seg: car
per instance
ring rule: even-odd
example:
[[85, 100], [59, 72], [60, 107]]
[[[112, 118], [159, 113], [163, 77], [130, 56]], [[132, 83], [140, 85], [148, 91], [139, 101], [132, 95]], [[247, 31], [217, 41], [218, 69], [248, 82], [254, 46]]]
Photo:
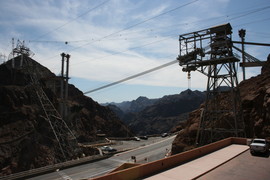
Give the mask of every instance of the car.
[[136, 141], [140, 141], [140, 138], [136, 137], [134, 137], [135, 142]]
[[103, 151], [112, 152], [116, 152], [117, 150], [109, 146], [105, 146], [101, 147], [102, 152]]
[[269, 144], [265, 139], [261, 139], [255, 138], [255, 140], [254, 138], [249, 146], [250, 146], [250, 152], [253, 156], [256, 153], [262, 153], [266, 154], [269, 153]]
[[147, 140], [149, 138], [146, 136], [141, 136], [140, 139]]
[[160, 136], [163, 137], [167, 137], [168, 135], [168, 133], [164, 133]]

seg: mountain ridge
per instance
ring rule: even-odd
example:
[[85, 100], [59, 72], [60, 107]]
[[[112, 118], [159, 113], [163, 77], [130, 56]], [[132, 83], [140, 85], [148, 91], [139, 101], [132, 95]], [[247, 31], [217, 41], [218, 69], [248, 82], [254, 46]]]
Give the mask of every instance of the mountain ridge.
[[[170, 95], [166, 95], [161, 98], [155, 99], [151, 103], [147, 103], [147, 105], [142, 105], [143, 107], [141, 111], [137, 111], [123, 112], [117, 105], [108, 105], [120, 118], [123, 122], [131, 128], [135, 133], [139, 135], [158, 134], [171, 131], [175, 126], [181, 122], [186, 120], [188, 116], [188, 112], [192, 111], [200, 106], [200, 104], [204, 101], [205, 97], [205, 93], [197, 90], [193, 91], [188, 89], [178, 94]], [[139, 99], [145, 100], [139, 102], [145, 102], [148, 98], [142, 97], [144, 98], [140, 97], [135, 100], [131, 101], [133, 103]]]
[[[12, 68], [10, 60], [0, 66], [0, 156], [0, 175], [5, 175], [31, 169], [53, 164], [55, 163], [55, 155], [59, 148], [57, 140], [42, 108], [34, 88], [35, 84], [31, 83], [31, 79], [32, 73], [35, 73], [40, 86], [56, 109], [59, 107], [61, 101], [60, 96], [60, 82], [51, 81], [57, 77], [48, 69], [29, 57], [24, 56], [23, 62], [29, 61], [33, 65], [30, 67], [24, 64], [20, 67], [21, 56], [15, 58], [15, 68]], [[124, 137], [131, 132], [112, 111], [108, 108], [100, 105], [89, 97], [83, 95], [83, 93], [73, 85], [68, 85], [69, 94], [67, 104], [69, 111], [69, 115], [66, 122], [71, 130], [77, 138], [80, 143], [98, 140], [98, 133], [106, 134], [107, 136]], [[82, 148], [83, 153], [87, 156], [98, 153], [95, 149], [89, 148]], [[71, 159], [75, 158], [71, 153], [66, 159]]]

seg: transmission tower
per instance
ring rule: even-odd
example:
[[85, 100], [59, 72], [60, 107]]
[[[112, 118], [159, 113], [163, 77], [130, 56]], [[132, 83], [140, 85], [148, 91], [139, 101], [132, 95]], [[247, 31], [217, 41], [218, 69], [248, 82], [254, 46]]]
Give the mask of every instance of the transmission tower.
[[[239, 59], [234, 56], [232, 49], [232, 39], [231, 41], [232, 28], [230, 23], [190, 33], [184, 34], [179, 36], [179, 41], [180, 53], [178, 57], [179, 65], [183, 67], [182, 70], [189, 73], [196, 70], [202, 73], [208, 77], [207, 83], [206, 100], [204, 107], [202, 111], [196, 140], [196, 145], [204, 145], [227, 137], [234, 136], [236, 137], [245, 136], [244, 125], [242, 114], [240, 95], [238, 87], [238, 83], [236, 67], [236, 63], [240, 61]], [[220, 95], [225, 93], [225, 96]]]
[[[24, 43], [18, 43], [16, 47], [13, 50], [12, 54], [16, 54], [16, 56], [20, 57], [20, 62], [19, 68], [25, 71], [28, 75], [30, 77], [31, 83], [36, 93], [36, 97], [44, 113], [44, 117], [48, 122], [57, 142], [58, 146], [55, 147], [55, 163], [57, 163], [65, 161], [70, 160], [70, 157], [74, 157], [80, 153], [81, 153], [77, 140], [73, 133], [70, 129], [67, 124], [62, 118], [44, 91], [40, 83], [40, 79], [42, 76], [38, 70], [37, 63], [30, 59], [29, 55], [33, 54], [32, 53], [29, 48], [26, 47]], [[14, 61], [14, 57], [13, 59], [12, 66], [14, 66]]]

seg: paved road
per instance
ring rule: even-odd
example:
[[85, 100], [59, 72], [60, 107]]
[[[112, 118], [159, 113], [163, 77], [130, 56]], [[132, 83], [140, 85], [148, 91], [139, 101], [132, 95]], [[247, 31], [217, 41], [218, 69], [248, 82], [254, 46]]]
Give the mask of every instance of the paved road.
[[71, 180], [80, 179], [84, 179], [103, 175], [113, 170], [117, 167], [126, 162], [133, 162], [130, 156], [136, 156], [137, 163], [141, 163], [148, 162], [160, 159], [164, 157], [168, 149], [171, 149], [171, 145], [173, 140], [174, 140], [175, 136], [164, 138], [157, 142], [147, 145], [149, 143], [154, 142], [152, 138], [147, 141], [141, 141], [137, 143], [140, 144], [140, 147], [132, 150], [121, 153], [115, 155], [110, 158], [102, 160], [92, 163], [81, 165], [74, 167], [43, 175], [31, 178], [31, 180], [49, 179], [53, 180], [54, 179], [67, 179]]

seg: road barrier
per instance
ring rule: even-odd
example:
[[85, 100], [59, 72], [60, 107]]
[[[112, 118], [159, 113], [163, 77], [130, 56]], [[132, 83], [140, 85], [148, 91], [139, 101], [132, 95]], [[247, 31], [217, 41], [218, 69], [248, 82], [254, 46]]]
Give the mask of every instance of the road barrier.
[[49, 172], [53, 172], [59, 169], [64, 169], [70, 167], [77, 166], [75, 165], [83, 164], [100, 160], [110, 157], [112, 156], [110, 155], [105, 155], [103, 156], [99, 155], [95, 155], [93, 156], [86, 157], [76, 160], [67, 161], [65, 162], [46, 166], [21, 172], [5, 176], [0, 177], [0, 180], [8, 180], [19, 179], [23, 179], [33, 177], [35, 176], [44, 174]]

